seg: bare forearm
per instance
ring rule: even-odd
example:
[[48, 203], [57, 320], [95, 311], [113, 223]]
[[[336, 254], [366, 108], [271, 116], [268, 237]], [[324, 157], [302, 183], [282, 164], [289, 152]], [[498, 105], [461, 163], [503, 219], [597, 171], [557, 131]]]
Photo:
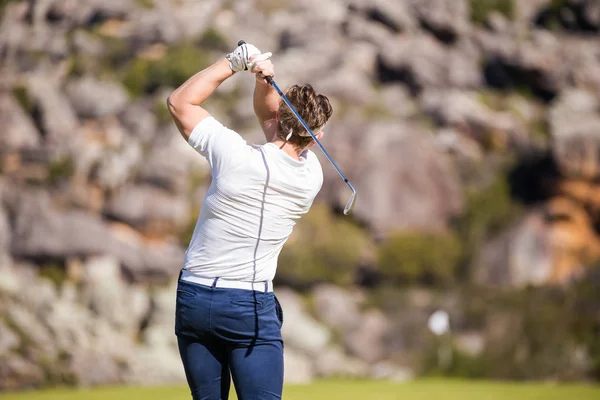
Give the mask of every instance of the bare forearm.
[[167, 100], [168, 108], [178, 129], [186, 141], [194, 127], [202, 120], [210, 115], [201, 105], [214, 91], [221, 83], [233, 74], [227, 60], [223, 59], [191, 77], [171, 94]]
[[264, 127], [264, 123], [269, 120], [276, 118], [279, 105], [279, 97], [274, 88], [262, 79], [257, 79], [255, 87], [253, 100], [254, 110], [262, 126]]
[[199, 72], [190, 78], [172, 93], [170, 100], [171, 103], [182, 103], [197, 106], [201, 105], [214, 91], [222, 82], [234, 74], [229, 65], [227, 60], [222, 59], [209, 67]]

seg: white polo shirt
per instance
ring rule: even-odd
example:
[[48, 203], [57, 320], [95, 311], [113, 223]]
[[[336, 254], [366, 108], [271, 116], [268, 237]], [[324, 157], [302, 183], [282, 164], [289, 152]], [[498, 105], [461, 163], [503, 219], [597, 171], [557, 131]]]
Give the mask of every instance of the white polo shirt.
[[302, 153], [300, 161], [294, 159], [271, 143], [256, 147], [249, 146], [239, 134], [225, 127], [211, 116], [202, 120], [193, 130], [187, 142], [209, 161], [211, 170], [212, 182], [204, 200], [191, 241], [185, 255], [184, 268], [199, 277], [259, 282], [274, 279], [278, 257], [284, 244], [290, 235], [298, 219], [308, 211], [322, 185], [323, 175], [320, 164], [315, 154], [308, 150]]

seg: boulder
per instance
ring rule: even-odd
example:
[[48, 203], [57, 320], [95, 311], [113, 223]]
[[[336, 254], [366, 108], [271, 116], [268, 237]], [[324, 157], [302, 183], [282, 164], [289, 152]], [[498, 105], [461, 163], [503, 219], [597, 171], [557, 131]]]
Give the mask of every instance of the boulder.
[[6, 310], [6, 317], [10, 323], [11, 329], [18, 335], [23, 335], [19, 337], [21, 341], [25, 340], [28, 344], [25, 356], [32, 359], [39, 361], [41, 355], [50, 359], [54, 359], [57, 354], [56, 344], [51, 330], [43, 322], [38, 315], [28, 309], [21, 307], [12, 307]]
[[131, 384], [148, 386], [153, 385], [179, 385], [186, 382], [185, 374], [182, 362], [176, 346], [149, 346], [143, 345], [135, 347], [135, 352], [123, 377], [124, 382]]
[[150, 303], [147, 293], [136, 286], [128, 285], [123, 281], [119, 260], [112, 256], [100, 256], [91, 258], [85, 262], [80, 301], [95, 312], [97, 316], [114, 325], [116, 329], [133, 334], [138, 331], [150, 307]]
[[594, 94], [581, 89], [565, 90], [553, 105], [549, 115], [549, 120], [553, 141], [553, 152], [554, 158], [562, 174], [571, 178], [581, 178], [594, 181], [600, 174], [600, 158], [597, 150], [600, 142], [600, 102]]
[[349, 4], [349, 8], [351, 12], [359, 14], [362, 18], [379, 23], [384, 26], [392, 32], [396, 33], [415, 30], [417, 22], [406, 1], [382, 0], [371, 1], [367, 0], [352, 0]]
[[155, 113], [151, 111], [150, 106], [145, 104], [142, 102], [137, 102], [127, 106], [120, 115], [120, 120], [123, 126], [127, 131], [130, 137], [135, 137], [144, 145], [151, 143], [157, 130], [158, 122]]
[[470, 8], [467, 0], [412, 0], [410, 3], [415, 11], [415, 13], [423, 28], [432, 32], [441, 42], [450, 43], [456, 41], [458, 37], [468, 32], [470, 28]]
[[4, 359], [9, 356], [10, 352], [15, 349], [21, 344], [21, 339], [3, 322], [5, 321], [0, 320], [0, 360]]
[[3, 152], [25, 148], [29, 148], [38, 146], [40, 142], [40, 136], [35, 125], [31, 119], [13, 97], [7, 94], [0, 94], [0, 125], [2, 128], [2, 132], [0, 135], [0, 146]]
[[[4, 295], [13, 296], [19, 292], [21, 288], [21, 283], [18, 275], [16, 270], [13, 266], [12, 261], [8, 256], [4, 254], [0, 254], [0, 296]], [[0, 307], [0, 311], [2, 311], [2, 307]]]
[[47, 257], [60, 259], [105, 254], [114, 256], [125, 267], [130, 279], [147, 279], [162, 280], [175, 275], [183, 260], [183, 249], [172, 243], [157, 241], [146, 243], [144, 238], [134, 230], [121, 224], [108, 224], [100, 219], [81, 211], [60, 211], [52, 207], [48, 197], [41, 192], [34, 196], [23, 196], [21, 204], [16, 213], [11, 252], [17, 256], [36, 259]]
[[70, 356], [69, 365], [70, 370], [74, 377], [78, 386], [84, 387], [104, 385], [122, 383], [122, 372], [119, 363], [110, 356], [98, 350], [91, 349], [90, 351], [82, 352], [75, 352]]
[[41, 386], [45, 380], [45, 375], [43, 370], [38, 364], [18, 355], [13, 355], [5, 359], [0, 359], [0, 390], [16, 390], [26, 388], [36, 388]]
[[368, 364], [358, 359], [346, 355], [342, 349], [338, 347], [328, 347], [325, 351], [321, 352], [314, 361], [316, 375], [321, 378], [367, 378], [369, 375], [369, 369]]
[[356, 294], [337, 286], [331, 285], [318, 285], [313, 292], [312, 297], [314, 312], [319, 319], [329, 327], [339, 332], [341, 332], [355, 329], [361, 323], [360, 302], [360, 296], [356, 296]]
[[75, 136], [79, 125], [77, 117], [69, 101], [62, 91], [57, 82], [55, 77], [47, 74], [38, 73], [29, 77], [27, 83], [27, 89], [39, 111], [39, 122], [45, 136], [46, 142], [52, 145], [65, 145], [69, 139]]
[[311, 358], [303, 353], [286, 346], [284, 354], [284, 382], [287, 384], [307, 384], [312, 382], [316, 377]]
[[475, 279], [482, 284], [518, 287], [525, 287], [529, 285], [539, 286], [549, 282], [558, 283], [567, 282], [582, 273], [582, 265], [600, 255], [600, 242], [595, 234], [588, 216], [584, 209], [573, 201], [562, 198], [555, 198], [542, 209], [533, 210], [523, 218], [520, 222], [486, 244], [483, 248], [480, 260], [477, 264]]
[[69, 81], [66, 87], [66, 92], [74, 110], [82, 118], [98, 118], [106, 115], [118, 113], [124, 109], [128, 101], [128, 95], [124, 88], [116, 82], [106, 80], [102, 81], [89, 76], [84, 77]]
[[148, 153], [141, 161], [138, 172], [137, 177], [140, 182], [156, 186], [175, 193], [186, 193], [189, 187], [188, 171], [191, 167], [200, 173], [209, 176], [209, 167], [207, 161], [190, 146], [181, 136], [174, 124], [173, 123], [152, 141], [151, 147]]
[[470, 357], [477, 357], [481, 355], [485, 348], [485, 338], [482, 332], [470, 331], [472, 332], [466, 332], [455, 335], [453, 339], [453, 344], [456, 349], [462, 353]]
[[330, 338], [330, 334], [328, 330], [309, 315], [306, 311], [301, 297], [294, 292], [288, 289], [279, 289], [276, 294], [282, 306], [284, 315], [284, 323], [282, 329], [282, 335], [286, 345], [304, 354], [311, 356], [315, 356], [324, 350], [328, 345]]
[[11, 227], [7, 215], [0, 202], [0, 254], [7, 253], [10, 248], [11, 240], [11, 234], [12, 236]]
[[385, 379], [389, 380], [393, 382], [404, 382], [409, 381], [414, 379], [416, 375], [414, 371], [411, 368], [399, 366], [387, 361], [383, 361], [375, 364], [372, 369], [372, 379]]
[[461, 132], [465, 135], [483, 145], [493, 143], [496, 147], [514, 149], [525, 148], [529, 142], [527, 132], [518, 120], [507, 112], [494, 111], [484, 105], [478, 98], [478, 94], [474, 92], [468, 92], [453, 90], [448, 91], [428, 90], [421, 96], [421, 104], [422, 110], [439, 124], [453, 128]]
[[[359, 193], [353, 213], [355, 218], [366, 223], [378, 237], [400, 229], [434, 230], [443, 228], [448, 220], [461, 211], [463, 201], [459, 178], [448, 156], [435, 146], [435, 137], [420, 126], [409, 122], [379, 122], [365, 123], [351, 116], [343, 122], [331, 127], [324, 139], [324, 145]], [[325, 182], [318, 198], [341, 208], [346, 202], [349, 195], [348, 188], [321, 154]]]
[[105, 214], [111, 218], [125, 222], [137, 228], [145, 231], [172, 232], [177, 232], [179, 228], [186, 224], [189, 219], [189, 209], [187, 200], [180, 196], [174, 196], [161, 189], [146, 185], [140, 186], [127, 186], [117, 191], [111, 199], [107, 202], [105, 209]]
[[149, 316], [147, 319], [147, 325], [143, 331], [142, 338], [145, 344], [151, 347], [165, 347], [173, 349], [177, 349], [177, 341], [174, 332], [175, 328], [174, 324], [175, 320], [176, 302], [176, 286], [177, 282], [174, 278], [169, 286], [164, 287], [154, 292], [151, 298], [151, 304]]
[[470, 45], [466, 42], [452, 49], [448, 48], [430, 36], [420, 34], [412, 36], [399, 36], [382, 44], [378, 59], [378, 78], [381, 83], [401, 82], [408, 86], [414, 95], [427, 88], [444, 88], [448, 87], [467, 88], [477, 87], [481, 81], [481, 76], [479, 64], [479, 52], [475, 46]]
[[386, 338], [390, 331], [390, 325], [388, 319], [379, 311], [372, 310], [364, 313], [361, 318], [361, 322], [355, 329], [343, 333], [343, 343], [350, 353], [362, 360], [368, 363], [374, 363], [382, 360], [386, 358], [387, 354], [385, 343]]

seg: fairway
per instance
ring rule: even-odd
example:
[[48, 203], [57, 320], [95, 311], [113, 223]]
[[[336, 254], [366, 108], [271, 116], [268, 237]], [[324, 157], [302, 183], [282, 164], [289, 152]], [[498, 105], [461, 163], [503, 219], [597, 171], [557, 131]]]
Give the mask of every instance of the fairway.
[[[289, 400], [312, 399], [310, 400], [343, 399], [351, 400], [368, 399], [389, 400], [393, 399], [412, 400], [559, 400], [567, 399], [586, 400], [600, 400], [600, 386], [584, 385], [524, 384], [457, 381], [449, 380], [421, 380], [416, 382], [404, 383], [349, 381], [336, 381], [320, 382], [306, 386], [294, 385], [285, 386], [284, 399]], [[88, 390], [51, 390], [39, 392], [0, 394], [1, 400], [85, 400], [125, 399], [130, 400], [189, 400], [191, 397], [186, 387], [161, 387], [159, 388], [103, 388]]]

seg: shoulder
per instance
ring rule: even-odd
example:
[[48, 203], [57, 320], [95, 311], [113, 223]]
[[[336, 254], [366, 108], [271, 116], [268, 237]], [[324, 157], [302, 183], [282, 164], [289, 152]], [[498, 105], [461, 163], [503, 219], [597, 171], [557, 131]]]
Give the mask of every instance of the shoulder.
[[227, 128], [212, 116], [207, 116], [209, 117], [204, 118], [197, 123], [191, 132], [187, 141], [191, 144], [197, 140], [199, 136], [208, 134], [221, 132], [227, 130]]
[[322, 169], [321, 164], [316, 154], [310, 150], [306, 150], [306, 165], [309, 171], [319, 178], [321, 182], [323, 178], [323, 173]]

